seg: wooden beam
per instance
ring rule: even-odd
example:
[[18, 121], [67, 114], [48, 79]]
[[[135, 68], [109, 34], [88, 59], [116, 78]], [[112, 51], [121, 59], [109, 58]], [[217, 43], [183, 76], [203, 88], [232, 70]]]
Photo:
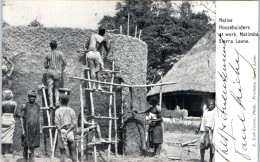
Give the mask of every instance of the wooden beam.
[[142, 30], [140, 30], [139, 33], [139, 40], [141, 38]]
[[[48, 105], [47, 101], [47, 97], [45, 91], [44, 85], [42, 83], [42, 90], [44, 98], [45, 107], [49, 106]], [[51, 149], [52, 151], [53, 144], [52, 131], [50, 127], [49, 129], [50, 141]], [[51, 126], [50, 117], [49, 110], [46, 110], [48, 125], [49, 126]], [[51, 157], [53, 157], [54, 152], [50, 153], [52, 154]]]
[[137, 25], [135, 28], [135, 39], [137, 35]]
[[193, 143], [197, 142], [196, 138], [195, 140], [190, 141], [182, 143], [181, 145], [182, 147], [186, 146], [190, 144], [195, 144]]
[[120, 34], [122, 35], [123, 34], [122, 29], [122, 25], [120, 25]]
[[[114, 120], [114, 124], [115, 138], [115, 155], [117, 156], [118, 155], [118, 151], [117, 138], [117, 120]], [[114, 118], [117, 119], [116, 110], [116, 96], [114, 93], [113, 98], [113, 102], [114, 114]]]
[[84, 154], [84, 137], [83, 139], [84, 135], [84, 117], [85, 119], [84, 112], [84, 104], [83, 97], [82, 84], [80, 84], [80, 95], [81, 111], [81, 161], [85, 161], [83, 160]]
[[129, 30], [130, 18], [130, 14], [128, 12], [128, 17], [127, 30], [127, 36], [129, 36]]
[[[112, 118], [112, 114], [110, 113], [112, 113], [113, 97], [111, 94], [109, 97], [109, 118], [111, 118]], [[109, 122], [109, 135], [108, 133], [109, 137], [109, 141], [111, 141], [112, 127], [112, 120], [110, 119]], [[109, 162], [110, 160], [111, 145], [109, 142], [108, 149], [108, 156], [107, 161]], [[112, 83], [114, 82], [114, 74], [112, 74], [111, 84]], [[112, 71], [114, 71], [114, 65], [115, 67], [114, 62], [114, 60], [112, 63]], [[110, 92], [113, 92], [113, 87], [114, 86], [110, 85]]]
[[125, 87], [140, 87], [138, 88], [147, 87], [151, 87], [164, 85], [177, 84], [176, 82], [167, 82], [154, 84], [144, 85], [134, 85], [122, 84], [112, 83], [99, 81], [90, 79], [83, 78], [79, 77], [69, 76], [70, 78], [83, 80], [91, 82], [100, 83], [108, 85], [120, 86]]

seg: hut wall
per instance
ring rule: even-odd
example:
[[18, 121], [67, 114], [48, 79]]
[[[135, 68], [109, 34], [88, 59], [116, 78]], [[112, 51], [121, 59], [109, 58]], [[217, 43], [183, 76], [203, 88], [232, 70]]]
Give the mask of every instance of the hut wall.
[[[191, 94], [172, 94], [164, 95], [163, 97], [163, 101], [165, 105], [166, 106], [162, 108], [166, 108], [167, 110], [176, 110], [177, 105], [181, 108], [179, 109], [184, 109], [188, 110], [188, 116], [200, 117], [201, 116], [203, 112], [202, 110], [203, 106], [206, 102], [208, 98], [214, 98], [215, 94], [216, 93], [206, 93], [202, 94], [198, 93], [193, 94], [189, 93]], [[166, 112], [170, 113], [168, 111]]]
[[[21, 27], [5, 26], [2, 31], [3, 39], [3, 49], [2, 47], [3, 56], [7, 56], [16, 65], [12, 76], [13, 80], [13, 86], [14, 100], [18, 102], [18, 105], [27, 102], [27, 92], [31, 89], [38, 89], [42, 82], [42, 76], [45, 71], [43, 65], [43, 61], [46, 54], [50, 50], [49, 43], [52, 40], [57, 40], [58, 46], [58, 50], [62, 51], [67, 59], [68, 64], [65, 70], [65, 74], [64, 87], [71, 89], [70, 100], [69, 106], [71, 106], [79, 115], [80, 109], [79, 80], [72, 79], [67, 76], [81, 76], [82, 72], [82, 66], [85, 60], [83, 56], [79, 51], [81, 50], [84, 43], [93, 32], [94, 31], [88, 30], [65, 28]], [[105, 63], [106, 67], [111, 67], [110, 61], [114, 60], [115, 62], [116, 68], [121, 70], [121, 73], [117, 75], [122, 78], [126, 84], [146, 84], [147, 54], [147, 45], [143, 42], [135, 38], [122, 35], [116, 35], [107, 33], [107, 38], [110, 42], [110, 52], [109, 52]], [[96, 114], [104, 115], [108, 116], [108, 97], [97, 93], [94, 97]], [[146, 106], [146, 89], [140, 89], [134, 96], [134, 107], [140, 110], [144, 110]], [[20, 139], [21, 129], [19, 121], [17, 119], [13, 149], [20, 150]], [[124, 88], [122, 92], [124, 105], [126, 109], [129, 109], [129, 90]], [[121, 104], [121, 94], [117, 94], [117, 107], [119, 112]], [[102, 132], [106, 137], [107, 133], [107, 129], [103, 129]], [[41, 96], [39, 96], [37, 101], [41, 106]], [[106, 123], [108, 126], [108, 120], [102, 122], [99, 124]], [[107, 128], [108, 127], [103, 125], [103, 128]], [[89, 103], [86, 96], [87, 104]], [[121, 93], [120, 89], [117, 93]]]

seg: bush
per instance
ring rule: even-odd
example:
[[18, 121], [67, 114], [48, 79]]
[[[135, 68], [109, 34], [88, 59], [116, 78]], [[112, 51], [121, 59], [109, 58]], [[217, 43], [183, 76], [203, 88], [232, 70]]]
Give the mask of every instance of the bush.
[[162, 108], [162, 113], [161, 113], [163, 117], [178, 118], [179, 118], [183, 119], [188, 116], [188, 111], [186, 109], [178, 110], [167, 110], [166, 108]]
[[168, 123], [164, 122], [164, 131], [175, 132], [195, 132], [197, 130], [198, 126], [198, 125], [194, 123], [195, 124], [186, 124], [182, 122], [174, 123]]
[[41, 23], [36, 20], [33, 21], [32, 20], [28, 26], [31, 27], [44, 27], [42, 26], [44, 25], [40, 24]]

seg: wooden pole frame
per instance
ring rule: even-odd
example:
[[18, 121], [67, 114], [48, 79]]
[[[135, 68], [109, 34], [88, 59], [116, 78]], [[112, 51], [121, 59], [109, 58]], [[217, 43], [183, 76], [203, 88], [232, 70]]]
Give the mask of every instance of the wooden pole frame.
[[139, 33], [139, 40], [141, 38], [142, 30], [140, 30]]
[[[45, 106], [46, 108], [48, 106], [46, 93], [45, 92], [45, 87], [42, 83], [42, 89], [44, 98]], [[53, 146], [52, 130], [51, 129], [53, 128], [49, 128], [50, 139], [51, 151], [54, 149], [52, 148], [56, 146]], [[47, 118], [48, 122], [48, 126], [51, 126], [50, 121], [50, 117], [49, 110], [46, 109]], [[52, 152], [51, 159], [53, 156], [54, 152]]]
[[135, 26], [135, 39], [137, 36], [137, 26]]
[[[84, 117], [85, 119], [84, 112], [84, 106], [83, 95], [82, 84], [81, 82], [79, 89], [80, 87], [80, 94], [81, 110], [81, 161], [84, 161], [84, 157], [83, 159], [84, 155]], [[83, 73], [81, 74], [82, 76], [83, 78]]]
[[129, 36], [129, 32], [130, 28], [129, 30], [130, 19], [130, 15], [128, 11], [128, 17], [127, 30], [127, 36]]
[[123, 34], [122, 29], [122, 25], [120, 25], [120, 34], [122, 35]]
[[[109, 97], [109, 119], [110, 117], [109, 122], [109, 138], [108, 153], [108, 157], [107, 161], [109, 162], [110, 160], [111, 144], [112, 125], [112, 121], [111, 117], [112, 119], [112, 114], [110, 113], [112, 113], [113, 97], [111, 94]], [[112, 71], [114, 71], [114, 66], [115, 68], [114, 62], [113, 60], [112, 63]], [[110, 85], [109, 89], [110, 87], [110, 92], [113, 92], [113, 88], [112, 84], [111, 85]], [[114, 74], [112, 74], [112, 77], [111, 82], [112, 83], [115, 81], [114, 80]]]
[[[115, 138], [115, 155], [117, 156], [118, 155], [118, 151], [117, 138], [117, 121], [118, 120], [114, 120], [114, 124]], [[116, 111], [116, 94], [114, 94], [113, 97], [113, 102], [114, 114], [114, 118], [116, 119], [117, 118]]]
[[[93, 92], [90, 91], [89, 94], [90, 92], [90, 97], [91, 111], [91, 115], [94, 116], [94, 109], [93, 96]], [[93, 146], [94, 150], [94, 161], [97, 162], [96, 149], [96, 144]], [[88, 78], [90, 78], [90, 71], [88, 71], [87, 74]], [[93, 141], [95, 144], [95, 133], [93, 137]], [[92, 82], [87, 82], [89, 83], [89, 87], [92, 88], [91, 83]], [[92, 118], [92, 124], [96, 123], [95, 122], [94, 118], [93, 120]]]
[[154, 84], [142, 85], [134, 85], [122, 84], [112, 83], [99, 81], [95, 80], [87, 79], [79, 77], [69, 76], [70, 78], [83, 80], [91, 82], [100, 83], [108, 85], [120, 86], [125, 87], [138, 87], [140, 88], [145, 87], [149, 87], [160, 86], [165, 85], [178, 84], [175, 82], [167, 82]]

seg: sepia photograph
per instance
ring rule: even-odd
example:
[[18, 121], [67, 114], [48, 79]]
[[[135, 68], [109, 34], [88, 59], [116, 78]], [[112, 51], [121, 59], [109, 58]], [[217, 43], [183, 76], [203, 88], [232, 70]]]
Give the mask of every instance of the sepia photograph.
[[124, 0], [120, 1], [76, 0], [2, 0], [2, 116], [1, 161], [5, 162], [18, 161], [40, 162], [53, 161], [71, 162], [86, 161], [120, 161], [153, 162], [157, 161], [208, 162], [213, 162], [215, 150], [213, 136], [216, 112], [215, 100], [216, 94], [216, 1]]

